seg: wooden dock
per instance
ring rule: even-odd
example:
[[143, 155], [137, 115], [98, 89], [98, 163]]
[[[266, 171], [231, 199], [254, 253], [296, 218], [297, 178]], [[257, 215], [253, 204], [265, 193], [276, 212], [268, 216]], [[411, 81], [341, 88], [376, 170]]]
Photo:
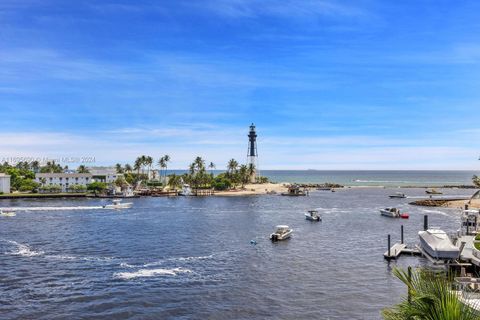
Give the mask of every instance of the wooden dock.
[[384, 258], [388, 260], [397, 259], [400, 255], [404, 254], [415, 255], [419, 255], [422, 253], [417, 249], [419, 248], [411, 248], [407, 247], [407, 245], [403, 243], [396, 243], [384, 253]]

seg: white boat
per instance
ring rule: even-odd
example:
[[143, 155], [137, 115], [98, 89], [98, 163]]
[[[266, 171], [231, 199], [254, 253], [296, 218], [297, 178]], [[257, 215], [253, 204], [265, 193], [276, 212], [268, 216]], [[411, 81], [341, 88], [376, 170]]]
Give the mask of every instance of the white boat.
[[271, 238], [272, 242], [284, 240], [290, 238], [291, 234], [293, 233], [293, 229], [286, 225], [277, 225], [276, 228], [275, 232], [270, 235], [270, 240]]
[[400, 192], [396, 192], [394, 195], [389, 195], [390, 198], [406, 198], [406, 195], [405, 194]]
[[320, 216], [316, 210], [309, 210], [308, 213], [305, 213], [306, 220], [315, 221], [321, 221], [321, 217]]
[[184, 184], [181, 191], [177, 194], [180, 196], [188, 196], [192, 195], [192, 191], [189, 185], [188, 184]]
[[400, 210], [396, 208], [385, 208], [380, 210], [381, 215], [384, 216], [389, 217], [396, 218], [400, 217]]
[[105, 205], [102, 207], [105, 209], [124, 209], [131, 208], [133, 204], [134, 203], [124, 203], [120, 202], [123, 200], [119, 199], [114, 199], [111, 204]]
[[480, 230], [480, 212], [479, 210], [471, 209], [466, 209], [462, 211], [461, 223], [460, 234], [467, 235], [469, 235], [478, 234]]
[[5, 210], [5, 211], [0, 209], [0, 216], [9, 217], [17, 216], [15, 215], [17, 214], [13, 211], [9, 211]]
[[425, 231], [418, 232], [420, 240], [420, 246], [427, 254], [436, 259], [457, 259], [460, 254], [460, 248], [453, 244], [448, 236], [445, 231], [438, 229], [432, 228]]

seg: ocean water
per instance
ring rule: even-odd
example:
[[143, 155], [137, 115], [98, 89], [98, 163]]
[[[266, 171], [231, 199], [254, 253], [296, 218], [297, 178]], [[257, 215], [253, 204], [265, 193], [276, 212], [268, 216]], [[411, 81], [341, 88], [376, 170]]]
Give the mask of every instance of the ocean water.
[[[331, 192], [313, 191], [310, 196], [294, 198], [278, 196], [144, 198], [133, 199], [133, 208], [120, 211], [95, 209], [107, 201], [98, 199], [56, 200], [2, 200], [0, 207], [57, 207], [57, 210], [32, 211], [18, 211], [16, 217], [0, 217], [0, 319], [380, 319], [380, 310], [399, 301], [407, 289], [391, 275], [392, 267], [421, 266], [428, 263], [422, 258], [405, 256], [394, 262], [384, 261], [383, 254], [387, 248], [386, 239], [389, 232], [394, 240], [399, 240], [400, 225], [405, 225], [405, 240], [411, 244], [418, 243], [417, 232], [423, 227], [423, 214], [429, 214], [431, 224], [452, 233], [458, 228], [460, 210], [408, 206], [409, 199], [389, 199], [388, 195], [397, 190], [378, 188], [353, 188]], [[287, 224], [294, 229], [294, 236], [285, 242], [271, 243], [267, 237], [277, 224]], [[409, 220], [380, 217], [379, 208], [396, 205], [411, 214]], [[304, 211], [318, 207], [324, 220], [318, 223], [305, 221]], [[425, 195], [423, 188], [404, 189], [409, 196], [418, 197]], [[472, 190], [444, 190], [448, 195], [468, 195]], [[78, 210], [58, 209], [73, 206], [84, 207]]]
[[[463, 185], [472, 185], [472, 175], [480, 175], [480, 172], [470, 171], [424, 171], [382, 170], [347, 171], [335, 170], [261, 170], [261, 175], [268, 177], [270, 181], [281, 183], [281, 182], [296, 183], [335, 183], [347, 186], [385, 186], [389, 187], [404, 186], [430, 186]], [[169, 173], [184, 174], [186, 170], [171, 170]], [[225, 171], [219, 170], [213, 170], [214, 174], [218, 174]]]
[[265, 170], [260, 173], [268, 177], [271, 181], [282, 182], [315, 183], [323, 183], [325, 182], [336, 183], [347, 186], [429, 186], [462, 185], [472, 185], [472, 175], [479, 173], [472, 171], [334, 171], [312, 170], [297, 171], [279, 170]]

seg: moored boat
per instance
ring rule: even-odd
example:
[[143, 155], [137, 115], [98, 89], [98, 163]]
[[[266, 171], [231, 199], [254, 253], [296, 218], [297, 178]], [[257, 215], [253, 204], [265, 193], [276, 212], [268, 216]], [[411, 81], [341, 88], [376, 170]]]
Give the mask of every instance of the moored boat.
[[454, 245], [446, 233], [442, 230], [434, 228], [430, 228], [429, 230], [423, 231], [418, 232], [420, 240], [420, 246], [427, 254], [433, 258], [438, 259], [457, 259], [460, 254], [460, 248]]
[[310, 210], [306, 213], [305, 214], [306, 220], [315, 221], [321, 221], [321, 217], [318, 212], [317, 210]]
[[401, 214], [400, 210], [396, 208], [385, 208], [380, 210], [381, 215], [384, 216], [394, 218], [400, 218], [400, 214]]
[[290, 238], [291, 234], [293, 233], [293, 229], [286, 225], [277, 225], [276, 228], [275, 232], [270, 235], [270, 240], [273, 242], [284, 240]]
[[443, 194], [442, 192], [435, 190], [437, 189], [432, 188], [431, 190], [426, 190], [425, 192], [428, 194]]
[[388, 196], [391, 198], [406, 198], [406, 195], [405, 194], [400, 192], [396, 192], [395, 194], [391, 195]]
[[104, 205], [103, 208], [106, 209], [124, 209], [131, 208], [133, 204], [134, 203], [123, 203], [121, 199], [114, 199], [111, 204]]

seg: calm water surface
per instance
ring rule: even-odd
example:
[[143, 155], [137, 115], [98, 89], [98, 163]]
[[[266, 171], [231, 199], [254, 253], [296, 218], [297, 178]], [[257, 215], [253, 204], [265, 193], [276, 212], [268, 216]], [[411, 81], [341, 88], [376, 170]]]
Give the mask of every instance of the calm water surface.
[[[402, 257], [398, 262], [389, 264], [383, 258], [388, 232], [397, 241], [401, 223], [405, 225], [407, 243], [417, 243], [417, 231], [422, 228], [423, 214], [429, 214], [431, 224], [455, 232], [459, 223], [459, 211], [451, 209], [424, 208], [408, 206], [409, 199], [390, 199], [386, 196], [398, 190], [390, 189], [365, 189], [359, 188], [330, 192], [313, 191], [309, 197], [291, 198], [281, 196], [144, 198], [133, 200], [134, 208], [122, 211], [97, 210], [18, 212], [16, 217], [0, 217], [0, 319], [104, 319], [372, 319], [380, 319], [380, 310], [398, 301], [405, 292], [405, 287], [391, 275], [391, 268], [397, 263], [401, 266], [426, 264], [425, 260], [415, 257]], [[97, 206], [106, 200], [2, 200], [0, 207], [31, 206]], [[294, 238], [284, 242], [272, 244], [267, 237], [276, 224], [287, 224], [294, 228]], [[378, 210], [387, 206], [397, 206], [409, 211], [411, 219], [403, 220], [381, 217]], [[323, 215], [323, 222], [314, 223], [304, 220], [304, 211], [318, 207]], [[424, 189], [405, 189], [410, 196], [424, 196]], [[472, 194], [467, 190], [445, 190], [451, 194]], [[254, 238], [258, 245], [249, 244]]]

